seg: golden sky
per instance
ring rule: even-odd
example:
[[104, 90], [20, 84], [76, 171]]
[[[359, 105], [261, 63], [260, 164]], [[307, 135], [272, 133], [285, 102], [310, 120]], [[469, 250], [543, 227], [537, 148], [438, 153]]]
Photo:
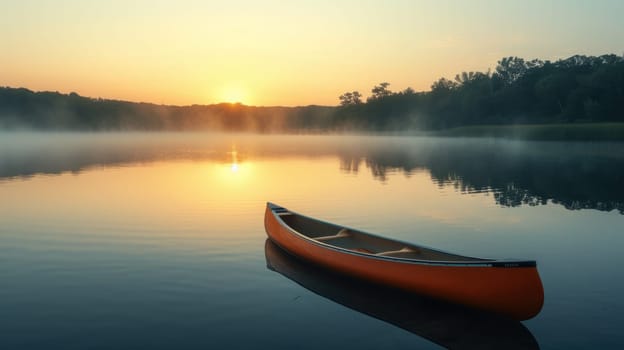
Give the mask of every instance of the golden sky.
[[353, 0], [275, 1], [125, 0], [92, 1], [76, 0], [5, 0], [0, 3], [0, 86], [78, 93], [85, 96], [181, 105], [239, 101], [250, 105], [337, 105], [339, 94], [356, 89], [367, 96], [375, 84], [386, 80], [393, 91], [412, 87], [417, 90], [428, 90], [431, 83], [441, 77], [452, 78], [457, 72], [493, 68], [502, 56], [555, 59], [577, 54], [597, 55], [624, 52], [624, 30], [620, 17], [624, 12], [624, 0], [583, 1], [579, 0], [524, 1], [468, 0], [445, 1], [391, 0], [385, 1]]

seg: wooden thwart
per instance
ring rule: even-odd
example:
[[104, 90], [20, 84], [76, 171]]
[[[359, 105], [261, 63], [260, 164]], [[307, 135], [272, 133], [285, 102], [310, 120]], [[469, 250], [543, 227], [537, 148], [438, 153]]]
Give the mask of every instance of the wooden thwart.
[[399, 250], [387, 251], [377, 253], [374, 255], [383, 256], [391, 256], [395, 254], [413, 253], [417, 253], [420, 251], [407, 247], [405, 247]]
[[318, 237], [314, 237], [315, 240], [320, 241], [328, 241], [334, 239], [348, 237], [350, 236], [350, 234], [347, 229], [342, 228], [337, 234], [333, 235], [324, 236]]

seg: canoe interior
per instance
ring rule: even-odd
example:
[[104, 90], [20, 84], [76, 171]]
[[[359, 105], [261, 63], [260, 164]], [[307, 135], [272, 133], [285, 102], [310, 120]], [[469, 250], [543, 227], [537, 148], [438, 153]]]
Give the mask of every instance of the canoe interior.
[[332, 246], [357, 252], [380, 256], [409, 259], [437, 261], [493, 261], [489, 259], [483, 259], [458, 255], [439, 251], [432, 249], [383, 238], [372, 235], [359, 231], [345, 228], [341, 226], [324, 222], [290, 212], [284, 211], [285, 212], [276, 213], [285, 224], [298, 233], [312, 239]]

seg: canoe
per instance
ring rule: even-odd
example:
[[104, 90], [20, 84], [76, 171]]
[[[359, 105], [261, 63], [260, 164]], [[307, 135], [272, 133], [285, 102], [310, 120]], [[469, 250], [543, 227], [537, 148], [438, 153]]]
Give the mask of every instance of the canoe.
[[543, 289], [535, 261], [525, 260], [501, 260], [463, 256], [419, 245], [401, 242], [305, 216], [269, 202], [266, 207], [264, 222], [266, 231], [270, 239], [281, 248], [296, 256], [338, 272], [379, 284], [467, 306], [502, 314], [517, 320], [526, 320], [538, 314], [542, 307], [544, 299]]
[[[364, 314], [405, 330], [439, 345], [446, 349], [539, 349], [539, 345], [533, 335], [521, 322], [487, 312], [376, 284], [360, 279], [352, 278], [298, 258], [286, 252], [267, 239], [265, 243], [265, 255], [267, 268], [280, 274], [319, 296], [325, 298], [354, 311]], [[341, 332], [357, 334], [361, 331], [357, 324], [342, 326]], [[326, 323], [319, 327], [327, 327]]]

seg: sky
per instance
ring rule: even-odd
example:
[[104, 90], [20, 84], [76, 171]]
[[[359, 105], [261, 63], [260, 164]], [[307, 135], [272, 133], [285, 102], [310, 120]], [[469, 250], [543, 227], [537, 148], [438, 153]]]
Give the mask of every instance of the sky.
[[452, 78], [458, 72], [494, 69], [499, 58], [510, 56], [556, 60], [576, 55], [624, 54], [624, 0], [505, 0], [378, 0], [244, 1], [174, 0], [0, 0], [0, 86], [23, 87], [38, 91], [76, 92], [83, 96], [178, 105], [240, 102], [250, 105], [337, 105], [340, 93], [356, 90], [367, 96], [373, 86], [381, 82], [390, 82], [389, 90], [398, 91], [411, 87], [418, 91], [428, 91], [433, 82], [441, 77]]

